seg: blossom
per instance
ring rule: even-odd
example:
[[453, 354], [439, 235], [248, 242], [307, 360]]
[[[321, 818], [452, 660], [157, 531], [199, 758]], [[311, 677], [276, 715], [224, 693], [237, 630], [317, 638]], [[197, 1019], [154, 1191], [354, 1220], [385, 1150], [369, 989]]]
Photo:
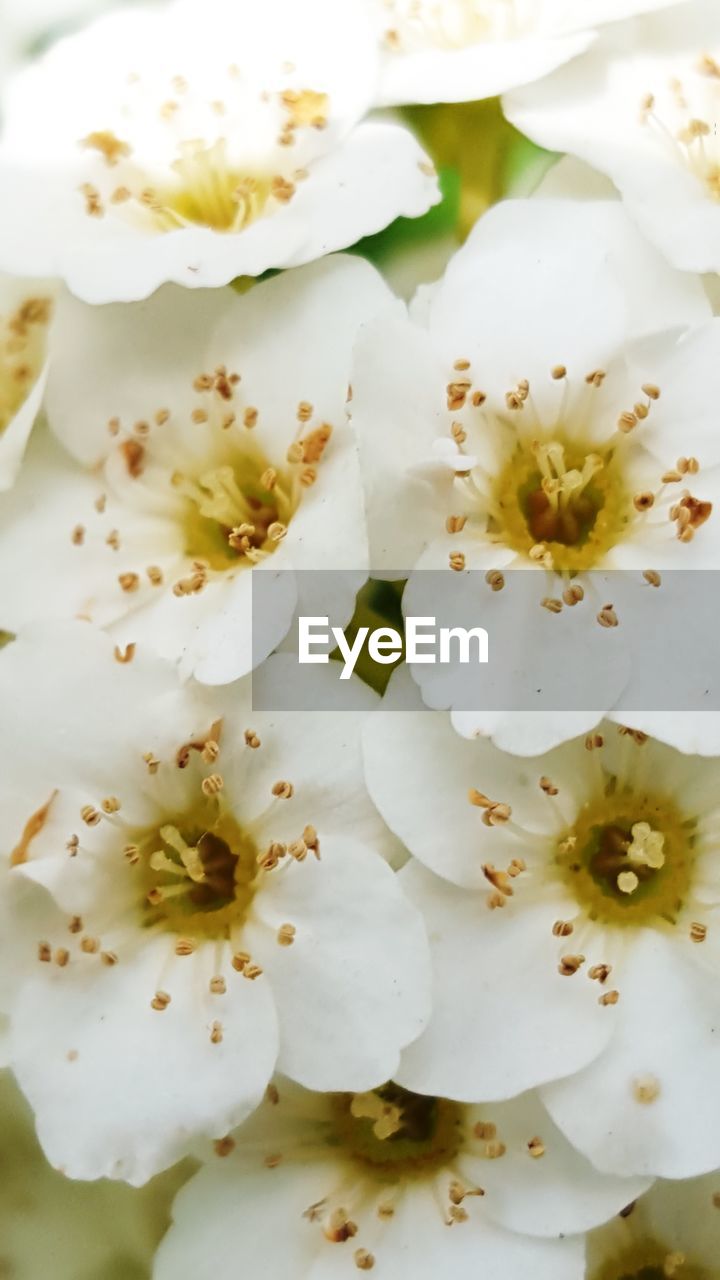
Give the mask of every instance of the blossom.
[[0, 1186], [0, 1229], [2, 1233], [2, 1265], [7, 1275], [22, 1280], [47, 1273], [57, 1280], [112, 1280], [149, 1275], [153, 1254], [166, 1225], [171, 1198], [189, 1172], [183, 1167], [158, 1177], [142, 1190], [107, 1182], [79, 1185], [48, 1166], [35, 1137], [30, 1110], [8, 1071], [0, 1074], [0, 1113], [3, 1134], [2, 1179]]
[[156, 1258], [155, 1279], [231, 1280], [240, 1264], [252, 1272], [303, 1277], [351, 1276], [369, 1270], [380, 1280], [411, 1275], [418, 1280], [440, 1275], [463, 1280], [480, 1266], [488, 1277], [518, 1280], [530, 1273], [555, 1280], [581, 1280], [584, 1271], [582, 1231], [626, 1205], [644, 1187], [635, 1180], [598, 1175], [564, 1140], [533, 1093], [500, 1105], [459, 1105], [447, 1099], [415, 1094], [391, 1082], [364, 1093], [311, 1094], [279, 1079], [252, 1120], [222, 1143], [176, 1199], [173, 1224]]
[[[286, 635], [299, 593], [307, 614], [329, 614], [343, 627], [352, 615], [355, 595], [367, 574], [366, 530], [356, 444], [346, 411], [352, 345], [361, 323], [386, 305], [390, 293], [373, 268], [357, 258], [332, 258], [258, 285], [242, 298], [230, 289], [191, 294], [170, 285], [141, 307], [91, 308], [67, 296], [59, 299], [46, 404], [51, 424], [64, 449], [39, 434], [14, 492], [0, 506], [0, 574], [7, 579], [2, 624], [14, 631], [33, 619], [81, 617], [111, 628], [119, 644], [144, 643], [202, 681], [218, 685], [240, 677], [265, 657]], [[253, 575], [267, 572], [273, 599], [262, 613], [267, 626], [252, 628]], [[331, 600], [318, 603], [323, 575], [290, 571], [347, 569]]]
[[515, 125], [544, 146], [572, 153], [609, 176], [618, 188], [629, 214], [669, 261], [684, 270], [698, 272], [720, 270], [720, 147], [715, 126], [720, 98], [720, 14], [713, 0], [695, 0], [690, 4], [605, 35], [585, 57], [535, 86], [510, 94], [505, 102], [506, 113]]
[[[490, 634], [514, 606], [509, 571], [524, 568], [537, 576], [537, 592], [516, 624], [515, 645], [526, 664], [535, 650], [527, 644], [528, 627], [541, 656], [563, 642], [591, 645], [601, 701], [578, 722], [551, 715], [473, 711], [445, 695], [437, 665], [414, 670], [430, 705], [452, 707], [455, 726], [463, 733], [490, 733], [503, 748], [535, 754], [586, 728], [613, 705], [626, 679], [621, 608], [608, 609], [599, 584], [604, 572], [623, 569], [631, 600], [642, 601], [666, 568], [716, 568], [720, 469], [713, 403], [720, 365], [720, 329], [699, 281], [672, 271], [640, 237], [615, 201], [578, 203], [549, 200], [505, 202], [484, 216], [437, 286], [420, 290], [408, 314], [401, 303], [377, 316], [360, 334], [354, 363], [352, 415], [360, 443], [366, 488], [372, 570], [410, 576], [403, 603], [408, 615], [437, 615], [440, 606], [437, 569], [457, 591], [471, 570], [478, 576], [466, 599]], [[662, 733], [687, 735], [687, 724], [666, 717]], [[696, 719], [690, 749], [701, 734]]]
[[94, 303], [143, 299], [168, 280], [192, 288], [223, 285], [237, 277], [305, 263], [381, 229], [399, 215], [422, 215], [439, 197], [434, 171], [410, 133], [395, 122], [362, 121], [376, 93], [377, 57], [372, 30], [360, 0], [337, 5], [333, 0], [271, 0], [259, 8], [248, 0], [181, 0], [159, 7], [118, 9], [52, 47], [45, 56], [20, 72], [9, 85], [4, 100], [0, 168], [4, 196], [0, 213], [0, 266], [34, 275], [61, 276], [77, 296]]
[[12, 486], [18, 472], [34, 421], [40, 409], [47, 372], [46, 351], [47, 329], [52, 309], [52, 291], [46, 288], [30, 287], [27, 281], [0, 276], [0, 493]]
[[678, 1182], [657, 1181], [645, 1195], [616, 1218], [589, 1234], [587, 1245], [587, 1280], [614, 1280], [621, 1276], [646, 1277], [659, 1276], [671, 1280], [715, 1280], [720, 1252], [720, 1176], [715, 1172], [701, 1178]]
[[[385, 830], [363, 790], [359, 735], [363, 715], [344, 711], [340, 693], [333, 713], [254, 713], [249, 680], [221, 693], [180, 685], [172, 667], [138, 650], [116, 650], [107, 636], [82, 623], [27, 630], [3, 651], [0, 663], [2, 845], [10, 866], [3, 871], [3, 1007], [10, 1017], [9, 1061], [36, 1115], [38, 1134], [48, 1158], [77, 1178], [116, 1177], [138, 1185], [185, 1154], [193, 1135], [221, 1136], [250, 1114], [276, 1066], [309, 1087], [365, 1089], [395, 1071], [400, 1049], [422, 1029], [427, 1018], [428, 964], [423, 926], [384, 858]], [[290, 655], [278, 655], [253, 677], [255, 696], [292, 678]], [[377, 700], [367, 689], [366, 709]]]
[[384, 52], [380, 97], [384, 104], [454, 102], [487, 98], [539, 79], [593, 45], [596, 26], [662, 7], [672, 0], [370, 0]]
[[397, 1079], [404, 1087], [459, 1099], [502, 1099], [537, 1085], [554, 1121], [576, 1148], [604, 1172], [678, 1178], [714, 1169], [720, 1137], [720, 1106], [714, 1085], [720, 1060], [717, 915], [720, 899], [717, 856], [720, 761], [681, 754], [641, 733], [608, 723], [532, 762], [504, 754], [487, 741], [461, 739], [441, 713], [403, 711], [405, 676], [391, 680], [388, 703], [366, 722], [366, 778], [383, 817], [415, 858], [398, 873], [405, 892], [423, 912], [431, 942], [435, 988], [434, 1014], [426, 1031], [406, 1051]]

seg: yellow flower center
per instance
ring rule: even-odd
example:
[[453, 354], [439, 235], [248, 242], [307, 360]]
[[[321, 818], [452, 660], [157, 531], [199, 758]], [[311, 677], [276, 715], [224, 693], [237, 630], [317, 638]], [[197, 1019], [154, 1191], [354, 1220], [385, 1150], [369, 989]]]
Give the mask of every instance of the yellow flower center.
[[611, 776], [606, 783], [603, 794], [584, 806], [575, 823], [559, 840], [555, 861], [561, 877], [590, 918], [612, 924], [647, 925], [664, 921], [673, 925], [691, 889], [695, 858], [696, 820], [683, 814], [671, 799], [650, 790], [636, 791], [630, 786], [619, 788], [617, 777]]
[[187, 555], [214, 570], [222, 571], [256, 563], [274, 551], [284, 536], [299, 499], [291, 478], [269, 466], [260, 451], [249, 446], [241, 453], [228, 454], [227, 459], [210, 466], [193, 478], [178, 470], [172, 477], [173, 486], [186, 500], [182, 521]]
[[553, 567], [559, 572], [574, 572], [593, 568], [622, 537], [632, 517], [632, 500], [625, 487], [614, 447], [591, 450], [558, 437], [546, 442], [521, 440], [495, 481], [494, 494], [496, 532], [505, 544], [526, 556], [535, 547], [544, 546], [551, 555]]
[[168, 931], [193, 938], [227, 936], [231, 925], [243, 924], [255, 894], [261, 873], [255, 843], [216, 796], [203, 797], [195, 806], [149, 829], [131, 834], [125, 855], [138, 867], [143, 889], [143, 914], [147, 926], [161, 925]]
[[375, 1090], [361, 1094], [340, 1094], [336, 1096], [334, 1120], [338, 1140], [353, 1160], [371, 1169], [375, 1175], [392, 1180], [399, 1175], [426, 1176], [447, 1165], [456, 1155], [462, 1143], [462, 1106], [444, 1099], [415, 1094], [391, 1082]]

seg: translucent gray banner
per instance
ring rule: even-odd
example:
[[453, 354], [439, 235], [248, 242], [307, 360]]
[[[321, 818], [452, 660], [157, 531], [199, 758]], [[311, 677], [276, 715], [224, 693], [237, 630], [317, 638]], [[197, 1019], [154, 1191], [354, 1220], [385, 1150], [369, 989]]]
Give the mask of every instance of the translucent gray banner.
[[[296, 612], [282, 649], [295, 656], [291, 677], [280, 688], [270, 683], [260, 667], [253, 679], [253, 698], [256, 709], [335, 709], [334, 687], [342, 689], [341, 706], [366, 705], [366, 694], [349, 678], [353, 670], [377, 688], [384, 688], [390, 671], [406, 660], [427, 704], [443, 708], [512, 712], [633, 711], [720, 711], [720, 571], [590, 572], [566, 581], [540, 570], [396, 572], [392, 577], [408, 580], [404, 588], [381, 582], [363, 592], [364, 603], [345, 632], [330, 627], [331, 602], [357, 589], [358, 572], [320, 571], [295, 574], [298, 600], [312, 601], [313, 613]], [[268, 651], [268, 635], [277, 634], [277, 609], [287, 597], [281, 581], [287, 572], [253, 574], [253, 651], [259, 663]]]

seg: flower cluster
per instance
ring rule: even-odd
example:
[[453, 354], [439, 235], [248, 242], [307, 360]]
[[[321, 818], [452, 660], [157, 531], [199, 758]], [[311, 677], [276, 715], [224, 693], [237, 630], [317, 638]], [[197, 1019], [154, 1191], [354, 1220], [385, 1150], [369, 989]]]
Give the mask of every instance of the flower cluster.
[[[706, 653], [718, 644], [711, 597], [720, 558], [720, 289], [720, 20], [714, 0], [165, 0], [153, 4], [13, 3], [0, 24], [0, 1051], [3, 1126], [0, 1274], [31, 1280], [233, 1280], [238, 1275], [333, 1280], [367, 1270], [383, 1280], [720, 1280], [720, 711]], [[299, 685], [298, 619], [320, 622], [339, 639], [428, 617], [501, 629], [509, 702], [471, 694], [453, 670], [401, 655], [395, 667], [319, 659]], [[485, 211], [466, 236], [456, 187], [483, 170], [475, 155], [504, 154], [504, 172], [470, 201]], [[688, 634], [672, 689], [653, 689], [648, 653], [671, 647]], [[534, 701], [551, 665], [560, 675], [555, 705]], [[531, 141], [565, 156], [534, 153], [523, 180], [511, 175]]]

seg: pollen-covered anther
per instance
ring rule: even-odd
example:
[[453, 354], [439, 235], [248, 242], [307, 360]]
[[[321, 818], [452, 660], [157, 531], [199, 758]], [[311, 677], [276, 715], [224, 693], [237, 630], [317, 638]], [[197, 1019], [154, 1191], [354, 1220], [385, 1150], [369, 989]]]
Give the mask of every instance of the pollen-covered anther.
[[506, 1146], [501, 1140], [494, 1139], [487, 1142], [483, 1152], [483, 1156], [488, 1159], [493, 1160], [501, 1158], [506, 1154]]
[[39, 961], [46, 963], [52, 962], [52, 949], [49, 943], [45, 942], [40, 942], [38, 945], [37, 953]]
[[179, 957], [187, 957], [193, 954], [196, 948], [196, 944], [193, 940], [185, 938], [179, 938], [175, 944], [175, 954]]
[[562, 612], [563, 606], [563, 601], [558, 598], [544, 597], [540, 603], [542, 608], [553, 614], [558, 614]]
[[661, 395], [661, 390], [656, 384], [644, 383], [641, 388], [643, 392], [650, 400], [655, 401], [659, 400]]
[[211, 978], [209, 984], [209, 990], [211, 994], [217, 995], [221, 995], [225, 994], [227, 989], [225, 978], [221, 975], [216, 975]]
[[258, 749], [261, 745], [261, 741], [255, 732], [249, 728], [244, 731], [244, 740], [246, 745], [252, 749]]
[[128, 643], [123, 651], [119, 646], [114, 646], [114, 656], [116, 661], [122, 665], [128, 664], [134, 657], [137, 647], [135, 643]]
[[602, 985], [604, 984], [612, 971], [612, 966], [604, 963], [600, 963], [592, 966], [588, 969], [587, 973], [588, 979], [597, 981]]
[[585, 376], [585, 380], [586, 384], [595, 388], [595, 389], [599, 389], [603, 384], [607, 375], [606, 371], [598, 369], [592, 371]]
[[166, 991], [158, 991], [155, 994], [150, 1003], [152, 1008], [157, 1011], [163, 1011], [167, 1009], [171, 1002], [171, 997]]
[[140, 851], [138, 845], [134, 844], [129, 844], [124, 847], [123, 854], [127, 861], [132, 865], [136, 865], [140, 860]]
[[93, 131], [80, 141], [80, 145], [86, 149], [97, 151], [109, 167], [114, 167], [123, 159], [130, 157], [132, 150], [130, 144], [119, 138], [110, 130]]
[[537, 543], [532, 546], [528, 552], [528, 556], [531, 561], [541, 564], [543, 568], [550, 570], [553, 568], [553, 559], [552, 554], [545, 543]]
[[560, 364], [553, 367], [550, 372], [550, 375], [553, 380], [558, 381], [563, 380], [567, 375], [567, 369], [565, 365]]
[[467, 433], [460, 422], [452, 422], [450, 434], [457, 445], [463, 445], [467, 439]]
[[505, 579], [503, 574], [497, 570], [489, 570], [485, 575], [485, 581], [490, 587], [492, 591], [497, 592], [503, 589], [505, 585]]
[[295, 862], [301, 862], [305, 860], [307, 856], [308, 850], [307, 846], [302, 838], [288, 843], [287, 848], [287, 853]]
[[598, 1003], [602, 1006], [614, 1006], [619, 1002], [620, 994], [617, 990], [613, 990], [604, 994], [598, 998]]
[[633, 505], [638, 512], [643, 512], [649, 510], [654, 506], [655, 498], [653, 494], [649, 491], [643, 491], [633, 496]]
[[214, 1044], [218, 1044], [222, 1042], [223, 1038], [223, 1027], [221, 1022], [214, 1020], [211, 1026], [210, 1033], [210, 1041]]
[[355, 1265], [357, 1269], [367, 1271], [372, 1270], [375, 1265], [375, 1258], [373, 1254], [364, 1248], [361, 1248], [356, 1250], [353, 1256]]
[[56, 948], [53, 958], [56, 965], [61, 968], [66, 967], [70, 960], [70, 952], [65, 948]]
[[114, 952], [105, 950], [100, 953], [101, 963], [107, 967], [112, 967], [118, 963], [118, 955]]
[[547, 795], [552, 797], [558, 794], [558, 789], [547, 776], [542, 776], [539, 780], [539, 787]]
[[245, 970], [247, 966], [251, 961], [251, 957], [249, 953], [244, 951], [239, 951], [232, 956], [231, 963], [234, 970], [241, 973]]
[[263, 970], [261, 966], [255, 963], [251, 963], [246, 965], [242, 971], [244, 977], [249, 980], [253, 981], [263, 974]]
[[527, 1146], [528, 1154], [535, 1159], [542, 1158], [545, 1154], [545, 1147], [541, 1137], [535, 1136], [528, 1141]]
[[451, 534], [460, 533], [463, 529], [467, 521], [467, 516], [461, 515], [451, 515], [446, 518], [445, 525], [446, 531]]
[[574, 926], [570, 921], [556, 920], [552, 927], [552, 935], [558, 937], [568, 937], [574, 932]]
[[465, 378], [453, 381], [448, 384], [446, 389], [447, 395], [447, 408], [451, 411], [456, 411], [462, 408], [465, 404], [468, 394], [471, 391], [472, 383], [470, 379]]
[[93, 937], [85, 936], [80, 940], [80, 950], [86, 954], [95, 954], [100, 951], [101, 944], [99, 939]]
[[317, 860], [320, 860], [320, 844], [317, 831], [313, 825], [309, 824], [304, 827], [302, 836], [307, 848], [313, 852]]
[[85, 526], [78, 524], [73, 528], [71, 535], [71, 541], [74, 546], [82, 546], [84, 543], [86, 531]]
[[208, 764], [213, 764], [218, 759], [220, 752], [220, 745], [215, 741], [211, 739], [204, 744], [201, 755], [204, 762]]
[[524, 860], [520, 858], [513, 858], [508, 865], [507, 869], [507, 873], [511, 878], [515, 878], [523, 873], [527, 870], [527, 866]]
[[134, 572], [124, 572], [118, 576], [118, 582], [122, 590], [126, 593], [132, 593], [138, 590], [140, 583], [140, 578], [138, 574]]
[[458, 551], [450, 552], [448, 559], [450, 568], [457, 572], [464, 571], [466, 564], [466, 559], [464, 553]]
[[331, 1213], [327, 1222], [323, 1229], [325, 1237], [332, 1243], [342, 1243], [354, 1237], [358, 1230], [357, 1224], [349, 1219], [344, 1208], [337, 1208]]
[[231, 1154], [235, 1149], [236, 1144], [234, 1139], [229, 1134], [224, 1137], [213, 1141], [213, 1148], [216, 1155], [220, 1158], [225, 1158]]
[[617, 423], [617, 427], [620, 432], [624, 434], [628, 434], [637, 426], [638, 420], [637, 415], [631, 411], [624, 411], [619, 417]]
[[296, 932], [296, 927], [289, 923], [285, 923], [280, 926], [276, 935], [278, 944], [285, 947], [291, 946], [295, 940]]
[[276, 798], [289, 799], [294, 795], [294, 788], [291, 782], [285, 780], [281, 780], [273, 784], [271, 791], [272, 795]]
[[142, 758], [147, 768], [149, 774], [153, 776], [158, 772], [160, 765], [160, 761], [156, 758], [152, 752], [147, 752], [143, 754]]
[[585, 962], [585, 956], [580, 954], [569, 954], [561, 957], [558, 967], [558, 972], [563, 976], [572, 976], [577, 973]]
[[92, 805], [89, 804], [82, 807], [80, 815], [84, 823], [88, 826], [92, 827], [98, 825], [102, 819], [102, 814]]
[[101, 805], [103, 812], [107, 815], [112, 815], [120, 811], [121, 805], [120, 800], [114, 796], [104, 798]]
[[224, 778], [219, 774], [213, 774], [202, 780], [201, 789], [205, 796], [210, 797], [217, 795], [224, 789]]
[[483, 864], [482, 870], [485, 877], [495, 890], [505, 897], [513, 896], [514, 890], [507, 872], [497, 869], [491, 864]]
[[607, 629], [619, 626], [619, 620], [612, 604], [610, 603], [603, 606], [596, 616], [598, 622], [602, 627]]
[[706, 940], [708, 931], [706, 925], [698, 922], [692, 922], [690, 926], [689, 935], [692, 942], [697, 943], [701, 943]]
[[632, 1090], [635, 1100], [640, 1103], [647, 1105], [652, 1103], [659, 1097], [661, 1090], [660, 1082], [655, 1076], [650, 1075], [635, 1078], [632, 1083]]
[[563, 591], [562, 596], [562, 600], [567, 606], [572, 607], [583, 601], [585, 593], [583, 588], [578, 584], [572, 584]]
[[618, 731], [619, 736], [627, 737], [631, 739], [636, 746], [643, 746], [648, 740], [648, 735], [642, 731], [632, 728], [628, 726], [620, 725]]

